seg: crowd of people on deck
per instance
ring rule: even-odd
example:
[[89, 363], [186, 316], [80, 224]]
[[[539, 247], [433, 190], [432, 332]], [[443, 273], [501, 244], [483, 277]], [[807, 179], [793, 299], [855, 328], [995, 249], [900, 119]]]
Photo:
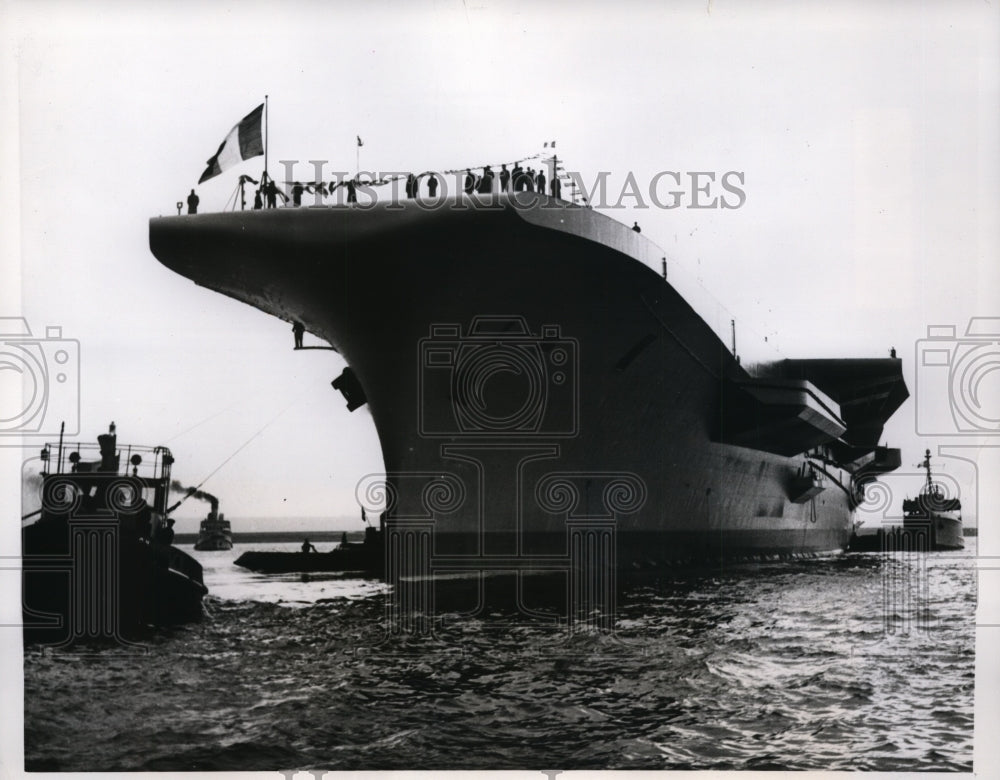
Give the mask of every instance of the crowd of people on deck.
[[[494, 180], [499, 181], [499, 192], [533, 192], [545, 193], [547, 179], [543, 169], [536, 171], [530, 167], [524, 170], [519, 163], [515, 163], [510, 171], [504, 163], [499, 172], [494, 173], [491, 166], [485, 166], [480, 174], [473, 173], [472, 169], [466, 169], [463, 189], [466, 194], [489, 194], [495, 191]], [[561, 197], [561, 183], [557, 175], [550, 183], [550, 195], [557, 198]]]
[[[464, 177], [458, 172], [463, 191], [466, 195], [517, 192], [531, 192], [548, 193], [552, 198], [561, 199], [562, 185], [559, 176], [554, 176], [550, 182], [543, 169], [523, 168], [520, 162], [515, 162], [510, 169], [506, 163], [496, 173], [489, 164], [480, 169], [465, 168]], [[346, 188], [346, 203], [357, 203], [357, 190], [361, 187], [374, 187], [389, 183], [394, 180], [364, 181], [357, 176], [350, 179], [305, 183], [294, 181], [287, 195], [266, 172], [260, 182], [247, 176], [242, 179], [257, 186], [254, 191], [253, 210], [277, 208], [279, 198], [283, 205], [301, 206], [305, 193], [318, 194], [322, 197], [331, 196], [341, 187]], [[433, 201], [437, 200], [439, 188], [444, 195], [448, 187], [442, 187], [441, 174], [428, 172], [419, 176], [409, 173], [406, 177], [404, 190], [406, 199], [416, 199], [422, 196], [421, 190], [426, 187], [426, 195]], [[197, 214], [198, 198], [193, 188], [188, 198], [188, 214]]]

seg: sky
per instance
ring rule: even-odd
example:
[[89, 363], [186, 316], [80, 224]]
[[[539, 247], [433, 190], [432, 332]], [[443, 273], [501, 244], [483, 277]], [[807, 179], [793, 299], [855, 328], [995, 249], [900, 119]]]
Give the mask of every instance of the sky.
[[[679, 171], [686, 193], [679, 209], [658, 208], [647, 198], [626, 197], [605, 212], [627, 224], [637, 221], [670, 260], [670, 277], [728, 342], [731, 318], [746, 363], [765, 340], [769, 357], [882, 357], [896, 347], [912, 394], [918, 350], [929, 325], [954, 325], [960, 337], [970, 317], [998, 314], [998, 124], [997, 12], [988, 5], [946, 3], [812, 6], [766, 3], [578, 4], [570, 15], [547, 3], [376, 3], [350, 9], [323, 3], [262, 4], [100, 3], [83, 11], [76, 3], [4, 3], [6, 117], [14, 133], [4, 137], [3, 316], [24, 316], [36, 337], [53, 325], [80, 348], [69, 382], [52, 391], [44, 425], [53, 435], [79, 398], [79, 437], [90, 442], [115, 419], [121, 442], [168, 445], [176, 455], [175, 477], [217, 494], [230, 518], [263, 518], [257, 528], [361, 526], [353, 486], [383, 465], [368, 409], [350, 413], [329, 384], [345, 365], [335, 351], [293, 352], [288, 324], [191, 283], [160, 265], [148, 250], [148, 218], [174, 213], [231, 127], [269, 94], [269, 162], [274, 175], [283, 159], [296, 161], [295, 178], [311, 179], [314, 159], [328, 172], [354, 170], [359, 135], [362, 168], [378, 171], [450, 169], [525, 157], [555, 139], [565, 164], [589, 185], [607, 171], [608, 204], [615, 204], [630, 172], [644, 192], [659, 171]], [[693, 209], [689, 173], [739, 174], [746, 200], [738, 209]], [[887, 443], [904, 447], [904, 463], [917, 464], [925, 447], [912, 398], [886, 427]], [[198, 187], [202, 211], [223, 210], [241, 173], [259, 175], [263, 162], [253, 159]], [[180, 531], [194, 531], [207, 506], [191, 500], [177, 513]], [[966, 491], [977, 489], [971, 464], [944, 462]], [[928, 393], [946, 394], [947, 378], [928, 375]], [[999, 372], [991, 373], [981, 392], [1000, 396]], [[12, 410], [10, 371], [0, 374]], [[928, 412], [945, 413], [947, 396]]]
[[[886, 426], [885, 441], [904, 450], [901, 482], [908, 490], [924, 447], [932, 448], [981, 527], [981, 543], [1000, 545], [981, 520], [998, 506], [994, 477], [1000, 468], [996, 435], [958, 436], [948, 410], [948, 370], [921, 364], [928, 326], [955, 326], [957, 337], [937, 343], [954, 358], [990, 341], [962, 337], [971, 317], [1000, 316], [1000, 18], [995, 2], [792, 3], [782, 2], [603, 3], [487, 2], [262, 3], [0, 1], [0, 259], [0, 317], [24, 317], [37, 337], [55, 325], [79, 350], [66, 385], [52, 391], [44, 424], [53, 434], [78, 401], [80, 438], [91, 442], [114, 419], [120, 441], [171, 446], [177, 460], [174, 477], [217, 494], [230, 518], [256, 518], [257, 530], [361, 526], [353, 486], [383, 465], [368, 409], [349, 413], [329, 384], [345, 365], [334, 351], [293, 352], [288, 324], [193, 284], [157, 263], [148, 249], [148, 218], [174, 213], [231, 127], [269, 94], [269, 161], [302, 160], [296, 171], [310, 179], [308, 160], [328, 160], [325, 171], [353, 170], [360, 135], [362, 168], [379, 171], [462, 168], [524, 157], [554, 139], [567, 168], [589, 183], [606, 170], [613, 201], [630, 173], [644, 186], [660, 171], [742, 173], [745, 202], [738, 209], [642, 208], [634, 197], [605, 212], [626, 224], [636, 221], [669, 259], [671, 276], [720, 332], [735, 318], [740, 348], [748, 355], [764, 343], [785, 357], [883, 357], [896, 347], [912, 397]], [[24, 459], [37, 451], [5, 432], [0, 437], [0, 508], [8, 518], [20, 511], [18, 484]], [[197, 187], [203, 212], [223, 209], [241, 173], [260, 174], [256, 159]], [[0, 371], [0, 420], [17, 413], [19, 387]], [[992, 370], [978, 386], [985, 410], [997, 418], [1000, 372]], [[178, 531], [194, 531], [207, 506], [190, 500], [178, 513]], [[16, 556], [19, 529], [8, 522], [0, 532], [0, 552]]]

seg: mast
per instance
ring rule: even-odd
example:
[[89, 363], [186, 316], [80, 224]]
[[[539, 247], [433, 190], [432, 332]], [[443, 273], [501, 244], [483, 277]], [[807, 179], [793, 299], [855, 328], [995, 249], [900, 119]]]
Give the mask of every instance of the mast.
[[269, 96], [266, 93], [265, 97], [264, 120], [264, 145], [265, 159], [264, 176], [262, 177], [265, 181], [268, 177], [268, 144], [269, 140], [268, 119], [268, 100]]

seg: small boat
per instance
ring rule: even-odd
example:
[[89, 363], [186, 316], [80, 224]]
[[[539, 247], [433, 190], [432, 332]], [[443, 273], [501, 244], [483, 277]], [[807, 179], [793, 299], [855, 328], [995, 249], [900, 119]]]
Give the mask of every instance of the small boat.
[[357, 572], [369, 576], [381, 576], [384, 566], [384, 553], [381, 531], [369, 526], [362, 542], [348, 542], [345, 537], [338, 546], [325, 553], [317, 552], [307, 540], [303, 543], [303, 549], [299, 552], [250, 551], [242, 554], [234, 564], [259, 573], [274, 574], [304, 572]]
[[107, 640], [126, 643], [142, 635], [149, 626], [168, 626], [200, 619], [203, 597], [207, 592], [199, 562], [173, 545], [173, 522], [166, 507], [174, 458], [167, 447], [118, 446], [114, 422], [107, 433], [98, 437], [98, 445], [60, 441], [41, 450], [41, 507], [21, 519], [38, 518], [22, 529], [23, 619], [25, 641], [64, 646], [78, 640]]
[[903, 524], [886, 525], [873, 532], [860, 533], [856, 530], [849, 547], [851, 552], [906, 551], [916, 552], [958, 550], [965, 548], [960, 499], [947, 497], [938, 483], [934, 482], [930, 464], [931, 454], [929, 448], [922, 463], [918, 466], [926, 471], [926, 482], [917, 498], [906, 498], [903, 502]]
[[214, 500], [210, 513], [200, 522], [199, 536], [193, 548], [200, 551], [212, 551], [229, 550], [233, 548], [232, 530], [230, 522], [224, 518], [224, 514], [218, 512], [218, 502]]
[[903, 502], [903, 528], [912, 535], [926, 535], [930, 550], [959, 550], [964, 548], [964, 540], [960, 498], [948, 498], [941, 489], [940, 485], [933, 480], [930, 463], [931, 453], [927, 448], [924, 460], [919, 466], [926, 471], [926, 482], [920, 494], [914, 499], [907, 498]]

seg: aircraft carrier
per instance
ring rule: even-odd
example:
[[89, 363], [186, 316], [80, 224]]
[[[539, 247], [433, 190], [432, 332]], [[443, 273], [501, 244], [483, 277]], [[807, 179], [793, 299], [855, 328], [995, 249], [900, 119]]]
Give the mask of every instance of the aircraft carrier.
[[385, 499], [385, 518], [413, 524], [440, 568], [515, 564], [520, 560], [559, 564], [573, 544], [596, 545], [620, 570], [693, 561], [833, 553], [846, 548], [865, 483], [899, 466], [899, 451], [878, 446], [884, 423], [908, 396], [898, 358], [786, 359], [744, 365], [657, 268], [665, 253], [633, 229], [592, 209], [532, 192], [456, 196], [437, 209], [409, 201], [159, 217], [150, 221], [150, 248], [160, 263], [198, 283], [289, 322], [298, 322], [339, 351], [349, 366], [334, 383], [354, 409], [367, 402], [381, 443], [386, 482], [359, 488], [361, 502]]

